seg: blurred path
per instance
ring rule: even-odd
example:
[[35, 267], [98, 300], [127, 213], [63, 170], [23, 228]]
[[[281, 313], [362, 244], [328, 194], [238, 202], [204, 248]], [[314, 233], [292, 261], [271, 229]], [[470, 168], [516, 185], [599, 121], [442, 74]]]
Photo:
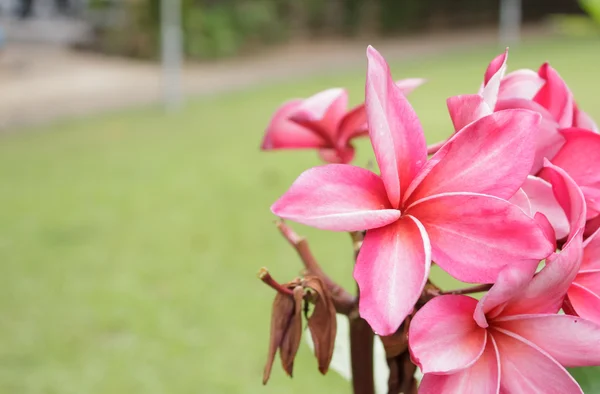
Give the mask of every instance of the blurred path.
[[[63, 117], [84, 115], [108, 110], [154, 103], [160, 99], [160, 67], [156, 64], [49, 47], [15, 43], [8, 46], [0, 54], [0, 129], [44, 122]], [[188, 64], [184, 73], [184, 88], [187, 95], [203, 96], [241, 89], [259, 84], [359, 67], [365, 63], [364, 51], [369, 41], [322, 41], [317, 43], [297, 44], [270, 50], [256, 57], [222, 61], [211, 64]], [[498, 32], [494, 29], [439, 34], [389, 40], [378, 40], [376, 47], [390, 60], [401, 60], [473, 46], [496, 45]], [[548, 34], [548, 30], [536, 26], [524, 29], [524, 38]]]

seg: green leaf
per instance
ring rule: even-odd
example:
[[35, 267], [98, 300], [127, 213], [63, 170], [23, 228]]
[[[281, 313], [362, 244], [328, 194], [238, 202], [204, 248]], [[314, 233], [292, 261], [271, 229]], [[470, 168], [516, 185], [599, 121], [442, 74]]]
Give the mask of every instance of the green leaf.
[[571, 368], [569, 371], [572, 375], [580, 384], [584, 393], [589, 394], [600, 394], [600, 367], [586, 367], [584, 368]]

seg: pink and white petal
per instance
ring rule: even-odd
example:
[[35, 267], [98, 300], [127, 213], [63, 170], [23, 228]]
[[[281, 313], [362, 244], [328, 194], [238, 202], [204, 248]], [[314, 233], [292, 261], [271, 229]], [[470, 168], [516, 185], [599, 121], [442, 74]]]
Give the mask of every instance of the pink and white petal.
[[565, 170], [552, 164], [546, 160], [544, 164], [544, 174], [551, 184], [553, 193], [556, 200], [564, 211], [569, 222], [569, 234], [567, 239], [567, 243], [578, 233], [582, 236], [586, 221], [586, 203], [583, 192], [580, 188]]
[[532, 100], [541, 88], [545, 84], [545, 80], [538, 75], [535, 71], [527, 69], [521, 69], [509, 73], [502, 79], [498, 95], [500, 100], [506, 99], [517, 98]]
[[534, 344], [524, 339], [516, 337], [511, 333], [502, 329], [494, 329], [491, 333], [497, 344], [501, 368], [500, 392], [515, 394], [529, 394], [533, 393], [556, 394], [574, 394], [583, 392], [577, 383], [561, 365], [549, 355]]
[[374, 151], [390, 202], [394, 208], [398, 207], [402, 198], [402, 194], [427, 160], [427, 146], [421, 125], [415, 112], [399, 88], [395, 85], [388, 66], [384, 59], [373, 47], [369, 46], [367, 50], [368, 66], [366, 85], [366, 109], [370, 136]]
[[577, 314], [582, 317], [598, 324], [600, 324], [600, 295], [596, 294], [575, 282], [570, 288], [568, 292], [568, 299], [572, 307]]
[[307, 225], [322, 229], [336, 231], [357, 231], [384, 226], [397, 220], [400, 216], [400, 212], [392, 208], [386, 196], [382, 180], [375, 174], [362, 168], [348, 165], [336, 164], [331, 164], [310, 169], [301, 174], [284, 195], [272, 205], [271, 210], [277, 216]]
[[491, 114], [493, 112], [491, 107], [485, 102], [483, 96], [476, 94], [469, 95], [460, 95], [451, 97], [447, 99], [447, 105], [449, 112], [455, 131], [459, 131], [472, 122], [486, 116]]
[[533, 276], [536, 267], [532, 265], [528, 266], [508, 266], [499, 273], [498, 278], [492, 287], [478, 303], [474, 312], [473, 317], [479, 326], [485, 328], [489, 327], [489, 322], [501, 314], [507, 304], [512, 300], [518, 298], [530, 282]]
[[527, 195], [531, 204], [533, 213], [539, 212], [545, 215], [552, 225], [556, 234], [556, 239], [561, 239], [567, 236], [569, 232], [569, 223], [564, 211], [556, 199], [552, 190], [552, 185], [548, 182], [538, 177], [529, 176], [524, 183], [522, 188]]
[[600, 134], [584, 129], [571, 128], [560, 131], [567, 140], [555, 157], [551, 160], [553, 164], [565, 170], [583, 190], [589, 208], [598, 207], [598, 197], [599, 193], [594, 192], [600, 190]]
[[532, 210], [532, 206], [530, 201], [526, 193], [525, 193], [521, 187], [508, 201], [522, 209], [528, 216], [533, 217], [534, 213]]
[[555, 250], [557, 246], [557, 240], [555, 231], [552, 225], [548, 219], [544, 214], [538, 212], [534, 214], [534, 219], [543, 232], [549, 242], [553, 245], [553, 249]]
[[485, 349], [487, 333], [485, 329], [478, 326], [473, 319], [473, 312], [477, 304], [477, 300], [467, 296], [457, 295], [447, 295], [434, 298], [418, 311], [411, 322], [409, 330], [409, 342], [412, 359], [421, 369], [422, 373], [435, 373], [450, 374], [470, 367], [477, 361]]
[[346, 90], [341, 88], [331, 88], [318, 93], [302, 101], [302, 103], [291, 116], [292, 120], [300, 124], [313, 128], [317, 128], [326, 133], [329, 138], [333, 139], [337, 131], [340, 122], [346, 113], [348, 101], [348, 95]]
[[481, 94], [484, 100], [490, 108], [494, 108], [498, 99], [498, 96], [501, 82], [507, 69], [508, 47], [505, 52], [499, 55], [491, 62], [486, 71], [484, 79], [484, 87]]
[[360, 291], [359, 313], [371, 326], [378, 335], [388, 335], [393, 334], [411, 311], [421, 294], [428, 277], [431, 260], [431, 252], [429, 239], [421, 223], [411, 216], [404, 216], [399, 220], [385, 227], [367, 231], [354, 270], [354, 277], [358, 284]]
[[419, 386], [419, 394], [498, 394], [500, 389], [500, 376], [501, 372], [500, 367], [498, 351], [493, 338], [489, 335], [485, 350], [481, 356], [474, 365], [468, 368], [449, 375], [425, 374]]
[[[358, 105], [346, 113], [339, 126], [337, 141], [339, 145], [344, 145], [354, 138], [360, 137], [368, 135], [367, 119], [365, 105], [364, 103]], [[425, 79], [417, 78], [410, 78], [408, 79], [403, 79], [395, 82], [405, 96], [427, 81]]]
[[538, 92], [533, 100], [545, 107], [552, 114], [554, 118], [562, 128], [571, 127], [573, 120], [573, 115], [574, 103], [573, 96], [566, 84], [555, 69], [553, 69], [547, 62], [540, 67], [538, 72], [539, 76], [545, 80], [546, 82]]
[[574, 109], [573, 122], [573, 127], [584, 128], [595, 132], [599, 132], [598, 125], [594, 121], [588, 114], [581, 110], [575, 105]]
[[353, 159], [355, 155], [355, 149], [351, 146], [344, 146], [337, 149], [319, 149], [319, 157], [324, 161], [328, 163], [337, 164], [345, 164], [350, 163]]
[[590, 291], [595, 294], [600, 295], [600, 268], [595, 270], [591, 270], [579, 273], [576, 277], [574, 281], [578, 286], [584, 287]]
[[505, 200], [493, 196], [471, 193], [447, 193], [420, 200], [407, 209], [407, 214], [413, 215], [423, 223], [431, 240], [433, 260], [450, 274], [461, 281], [480, 283], [493, 283], [502, 269], [508, 265], [536, 265], [553, 251], [552, 246], [539, 226], [519, 208]]
[[561, 307], [567, 292], [573, 281], [579, 269], [582, 256], [582, 239], [580, 231], [563, 249], [560, 253], [556, 253], [546, 259], [546, 264], [542, 270], [536, 274], [523, 292], [516, 298], [507, 303], [500, 315], [504, 316], [527, 314], [550, 313], [557, 313]]
[[[508, 54], [508, 47], [504, 52], [495, 57], [490, 63], [487, 68], [484, 75], [484, 85], [488, 85], [490, 81], [493, 77], [501, 72], [503, 67], [505, 68], [506, 66]], [[505, 75], [501, 75], [501, 78]]]
[[420, 78], [405, 78], [407, 79], [403, 79], [395, 81], [396, 86], [400, 89], [405, 96], [409, 94], [417, 88], [422, 85], [426, 82], [426, 79]]
[[536, 173], [542, 168], [544, 158], [552, 159], [560, 149], [564, 143], [565, 139], [559, 132], [559, 126], [550, 113], [541, 105], [531, 100], [518, 98], [498, 100], [494, 111], [499, 111], [509, 109], [528, 109], [539, 113], [543, 116], [540, 125], [540, 131], [536, 140], [536, 156], [531, 171], [532, 175]]
[[590, 270], [596, 270], [600, 269], [600, 229], [598, 229], [590, 236], [584, 241], [583, 246], [584, 250], [582, 263], [580, 269], [581, 271]]
[[566, 367], [594, 366], [600, 364], [600, 326], [590, 321], [577, 317], [566, 315], [536, 314], [532, 315], [522, 315], [494, 320], [494, 327], [498, 327], [511, 332], [534, 344], [546, 352], [559, 363]]
[[353, 139], [361, 136], [368, 135], [367, 120], [366, 108], [364, 104], [360, 104], [347, 112], [343, 119], [341, 120], [336, 139], [338, 145], [344, 145], [349, 143]]
[[303, 102], [300, 100], [291, 100], [281, 105], [274, 114], [268, 126], [263, 140], [261, 146], [261, 150], [321, 148], [328, 145], [323, 138], [311, 130], [297, 124], [289, 120], [290, 114], [294, 113], [298, 107]]
[[494, 113], [471, 123], [453, 136], [431, 159], [437, 160], [436, 155], [444, 156], [432, 167], [426, 167], [429, 171], [407, 200], [409, 204], [419, 199], [432, 195], [451, 192], [465, 192], [487, 194], [506, 199], [511, 197], [522, 185], [530, 171], [535, 153], [534, 147], [541, 116], [531, 111], [523, 110], [508, 110]]
[[597, 185], [589, 186], [584, 185], [580, 187], [586, 199], [587, 213], [587, 219], [589, 220], [595, 218], [600, 212], [600, 185], [596, 184]]

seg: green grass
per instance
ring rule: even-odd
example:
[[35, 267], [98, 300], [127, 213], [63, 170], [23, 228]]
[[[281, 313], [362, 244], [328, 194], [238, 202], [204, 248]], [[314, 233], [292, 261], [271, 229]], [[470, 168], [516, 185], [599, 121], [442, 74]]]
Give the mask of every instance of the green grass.
[[[323, 377], [318, 374], [315, 361], [304, 346], [296, 362], [295, 379], [289, 380], [276, 365], [270, 384], [263, 388], [260, 381], [266, 353], [272, 291], [260, 283], [255, 276], [260, 266], [267, 266], [278, 280], [290, 280], [299, 272], [299, 260], [273, 227], [269, 206], [284, 191], [302, 170], [319, 162], [313, 152], [261, 153], [258, 149], [264, 128], [275, 106], [288, 97], [305, 96], [331, 86], [348, 86], [353, 103], [363, 99], [364, 68], [350, 72], [324, 76], [191, 102], [182, 113], [171, 115], [148, 109], [59, 123], [1, 137], [0, 142], [0, 362], [0, 393], [112, 394], [131, 393], [349, 393], [349, 384], [333, 373]], [[499, 48], [488, 48], [393, 65], [394, 77], [426, 77], [430, 82], [410, 95], [431, 143], [449, 134], [450, 124], [445, 109], [445, 98], [455, 94], [476, 92], [487, 64]], [[597, 65], [600, 61], [599, 41], [563, 41], [549, 40], [517, 47], [510, 54], [510, 68], [533, 67], [548, 59], [568, 81], [582, 107], [599, 120]], [[346, 285], [351, 284], [352, 255], [347, 234], [321, 232], [296, 225], [298, 231], [309, 236], [316, 256], [332, 275]], [[360, 142], [359, 165], [371, 158], [367, 141]]]

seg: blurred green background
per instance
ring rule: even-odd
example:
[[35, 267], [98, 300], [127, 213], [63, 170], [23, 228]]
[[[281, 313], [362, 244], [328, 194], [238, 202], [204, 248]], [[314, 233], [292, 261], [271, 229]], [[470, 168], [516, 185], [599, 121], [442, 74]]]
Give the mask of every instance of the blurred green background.
[[[349, 384], [332, 372], [320, 377], [314, 359], [304, 345], [297, 359], [294, 379], [286, 378], [277, 364], [268, 387], [260, 384], [266, 354], [272, 291], [255, 278], [259, 268], [266, 265], [277, 280], [286, 281], [296, 276], [301, 267], [296, 255], [275, 229], [269, 208], [302, 170], [319, 163], [314, 152], [263, 153], [258, 148], [266, 125], [274, 109], [288, 97], [304, 97], [331, 86], [348, 87], [353, 104], [364, 99], [364, 66], [351, 71], [292, 81], [190, 102], [181, 113], [167, 114], [154, 107], [76, 120], [62, 121], [0, 136], [0, 341], [0, 392], [9, 394], [200, 393], [349, 393]], [[395, 78], [424, 77], [429, 82], [409, 96], [432, 144], [452, 132], [444, 101], [451, 95], [476, 92], [487, 64], [502, 48], [476, 48], [392, 65]], [[535, 68], [548, 59], [567, 81], [582, 108], [599, 120], [598, 88], [599, 38], [569, 39], [551, 37], [510, 49], [509, 69]], [[307, 235], [317, 258], [332, 276], [351, 288], [352, 252], [348, 235], [293, 226], [299, 233]], [[588, 393], [600, 392], [600, 370], [575, 371]], [[372, 157], [368, 140], [359, 141], [357, 165], [365, 165]], [[435, 280], [445, 286], [452, 286], [438, 271]]]

